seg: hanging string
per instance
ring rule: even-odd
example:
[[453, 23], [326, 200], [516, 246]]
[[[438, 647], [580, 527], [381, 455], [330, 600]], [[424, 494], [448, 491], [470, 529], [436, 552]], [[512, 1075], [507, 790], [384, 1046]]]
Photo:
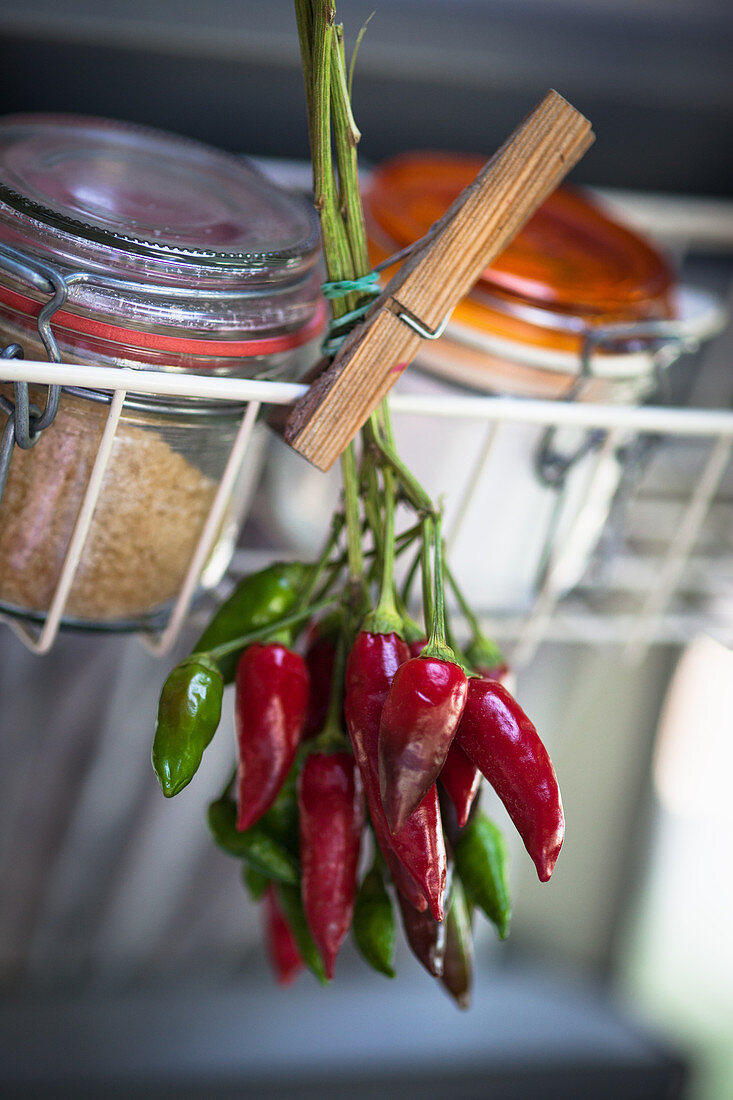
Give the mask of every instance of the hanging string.
[[349, 279], [326, 282], [322, 283], [322, 292], [327, 299], [334, 299], [345, 296], [354, 292], [368, 294], [375, 297], [380, 293], [378, 286], [379, 273], [376, 268], [363, 276], [356, 279]]
[[323, 282], [321, 290], [327, 299], [332, 300], [354, 293], [365, 295], [366, 299], [359, 307], [337, 318], [330, 320], [327, 332], [321, 347], [321, 354], [328, 357], [334, 356], [349, 333], [365, 315], [381, 292], [379, 284], [379, 276], [382, 271], [409, 256], [422, 241], [401, 250], [378, 264], [370, 272], [358, 278]]
[[364, 316], [381, 292], [378, 285], [379, 273], [374, 270], [359, 278], [330, 281], [322, 284], [322, 290], [325, 297], [332, 300], [354, 293], [365, 295], [366, 299], [359, 307], [336, 318], [331, 318], [321, 349], [322, 355], [330, 357], [334, 356], [350, 331]]

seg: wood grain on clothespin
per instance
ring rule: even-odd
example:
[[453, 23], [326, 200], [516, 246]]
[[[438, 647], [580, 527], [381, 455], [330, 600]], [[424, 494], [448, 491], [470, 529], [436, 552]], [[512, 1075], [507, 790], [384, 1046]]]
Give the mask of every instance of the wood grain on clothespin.
[[498, 256], [594, 141], [589, 121], [556, 92], [551, 89], [420, 242], [371, 307], [362, 322], [347, 337], [332, 363], [311, 385], [307, 394], [296, 404], [285, 427], [285, 440], [317, 467], [329, 469], [417, 353], [422, 339], [433, 337], [460, 299], [466, 295], [483, 271]]

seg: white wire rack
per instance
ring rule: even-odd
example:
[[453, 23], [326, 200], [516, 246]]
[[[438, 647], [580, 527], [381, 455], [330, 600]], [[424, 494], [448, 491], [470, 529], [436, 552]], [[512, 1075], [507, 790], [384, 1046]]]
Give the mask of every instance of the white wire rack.
[[[681, 642], [703, 629], [733, 645], [733, 613], [728, 621], [710, 612], [715, 599], [681, 612], [671, 604], [693, 562], [694, 552], [714, 505], [720, 505], [719, 490], [733, 450], [733, 411], [589, 404], [453, 394], [394, 394], [391, 399], [392, 413], [484, 422], [488, 425], [479, 463], [488, 461], [498, 425], [508, 423], [604, 430], [604, 444], [591, 456], [587, 495], [591, 499], [607, 457], [623, 439], [648, 433], [678, 440], [696, 441], [704, 452], [701, 472], [689, 492], [676, 502], [672, 534], [640, 570], [638, 559], [626, 564], [627, 581], [621, 585], [631, 604], [623, 609], [593, 601], [593, 585], [582, 586], [568, 598], [559, 582], [580, 518], [570, 523], [554, 546], [552, 559], [530, 609], [521, 615], [492, 620], [489, 626], [500, 638], [512, 641], [514, 664], [526, 663], [544, 639], [603, 643], [624, 641], [628, 656], [638, 659], [654, 641]], [[166, 627], [161, 632], [140, 635], [152, 652], [164, 654], [174, 643], [186, 619], [223, 516], [232, 485], [247, 454], [252, 429], [262, 404], [289, 404], [305, 391], [302, 385], [16, 360], [3, 362], [3, 380], [78, 387], [113, 392], [103, 436], [52, 602], [41, 628], [36, 630], [9, 615], [5, 620], [31, 650], [39, 654], [50, 650], [62, 622], [65, 606], [90, 525], [127, 393], [212, 399], [244, 404], [245, 411], [223, 478]], [[470, 508], [480, 469], [469, 479], [447, 538], [451, 539]], [[714, 563], [733, 561], [733, 546], [715, 547]]]

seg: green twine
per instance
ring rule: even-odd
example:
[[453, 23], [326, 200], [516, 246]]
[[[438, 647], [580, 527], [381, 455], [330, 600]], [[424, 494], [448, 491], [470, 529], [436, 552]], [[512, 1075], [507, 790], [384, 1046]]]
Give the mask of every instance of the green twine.
[[351, 293], [358, 293], [368, 295], [367, 301], [358, 308], [330, 321], [327, 332], [321, 347], [321, 354], [328, 357], [334, 356], [350, 331], [364, 316], [381, 292], [378, 281], [381, 272], [411, 255], [422, 244], [422, 240], [404, 248], [375, 266], [373, 270], [358, 278], [323, 282], [322, 291], [327, 300], [343, 297]]
[[376, 297], [381, 292], [376, 284], [379, 278], [378, 271], [374, 270], [356, 279], [348, 279], [326, 282], [322, 283], [322, 292], [327, 299], [334, 299], [345, 296], [353, 292], [366, 293]]
[[379, 273], [374, 270], [359, 278], [324, 282], [321, 288], [326, 299], [335, 299], [353, 293], [367, 294], [367, 300], [357, 308], [330, 321], [327, 332], [321, 347], [322, 355], [330, 357], [335, 355], [344, 340], [353, 327], [362, 319], [371, 306], [374, 298], [378, 297], [381, 291], [378, 285]]

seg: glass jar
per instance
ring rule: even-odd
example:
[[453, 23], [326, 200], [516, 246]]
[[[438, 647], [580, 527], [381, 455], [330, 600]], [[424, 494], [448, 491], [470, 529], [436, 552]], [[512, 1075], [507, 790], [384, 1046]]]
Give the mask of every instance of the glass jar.
[[[465, 387], [493, 395], [635, 404], [653, 394], [663, 369], [679, 355], [682, 344], [713, 335], [723, 321], [719, 305], [708, 296], [678, 287], [672, 268], [658, 248], [608, 214], [595, 197], [563, 185], [550, 196], [455, 309], [442, 338], [422, 343], [412, 370], [400, 379], [399, 391], [441, 394]], [[549, 429], [530, 423], [503, 424], [495, 431], [480, 422], [402, 416], [395, 425], [401, 454], [434, 498], [446, 495], [446, 530], [452, 537], [451, 556], [456, 570], [482, 610], [504, 613], [526, 612], [551, 567], [555, 590], [567, 591], [578, 581], [598, 540], [621, 476], [621, 449], [598, 453], [605, 433], [572, 428]], [[380, 261], [422, 238], [484, 165], [481, 158], [451, 153], [410, 152], [379, 165], [369, 179], [363, 197], [373, 260]], [[472, 508], [463, 506], [471, 493]]]
[[[643, 337], [622, 335], [622, 328], [668, 321], [680, 314], [674, 275], [665, 257], [641, 236], [609, 216], [593, 198], [568, 186], [558, 187], [477, 282], [470, 294], [456, 307], [443, 340], [422, 349], [421, 362], [427, 368], [490, 392], [546, 398], [567, 397], [583, 371], [583, 393], [591, 400], [613, 399], [613, 389], [621, 400], [628, 400], [654, 385], [654, 365]], [[370, 178], [365, 200], [371, 247], [380, 260], [422, 237], [484, 164], [474, 156], [417, 152], [405, 154], [381, 165]], [[588, 337], [614, 329], [618, 335], [602, 338], [592, 364], [582, 363]]]
[[[393, 393], [431, 395], [438, 405], [443, 394], [474, 392], [532, 398], [635, 403], [652, 394], [661, 370], [680, 354], [680, 340], [700, 340], [716, 333], [725, 316], [711, 296], [677, 287], [671, 267], [658, 249], [610, 216], [591, 198], [568, 187], [555, 191], [455, 309], [441, 338], [422, 341], [413, 365], [397, 381]], [[620, 480], [622, 449], [600, 450], [605, 433], [567, 427], [558, 431], [533, 423], [488, 423], [480, 420], [402, 414], [394, 418], [399, 453], [433, 498], [445, 500], [445, 527], [453, 566], [477, 608], [487, 612], [525, 613], [552, 567], [554, 585], [565, 592], [577, 582], [596, 544]], [[379, 165], [365, 181], [364, 204], [371, 254], [377, 264], [422, 238], [484, 165], [480, 158], [450, 153], [410, 152]], [[298, 554], [314, 551], [338, 492], [337, 478], [314, 473], [283, 445], [275, 445], [266, 471], [276, 535]]]
[[[247, 162], [187, 139], [118, 122], [74, 116], [16, 115], [0, 120], [0, 342], [21, 344], [26, 358], [141, 369], [264, 379], [296, 379], [313, 361], [325, 314], [321, 297], [317, 221], [309, 201], [274, 185]], [[182, 587], [245, 410], [230, 403], [127, 395], [92, 521], [66, 605], [66, 622], [118, 628], [137, 627], [157, 618]], [[49, 610], [107, 416], [110, 395], [75, 390], [62, 392], [57, 416], [30, 450], [15, 449], [0, 510], [0, 607], [7, 612], [38, 616]], [[236, 482], [202, 583], [215, 584], [225, 569], [240, 521], [246, 487], [254, 471], [245, 464]], [[31, 387], [31, 401], [43, 409], [46, 394]], [[14, 391], [6, 384], [0, 391], [10, 400]]]

